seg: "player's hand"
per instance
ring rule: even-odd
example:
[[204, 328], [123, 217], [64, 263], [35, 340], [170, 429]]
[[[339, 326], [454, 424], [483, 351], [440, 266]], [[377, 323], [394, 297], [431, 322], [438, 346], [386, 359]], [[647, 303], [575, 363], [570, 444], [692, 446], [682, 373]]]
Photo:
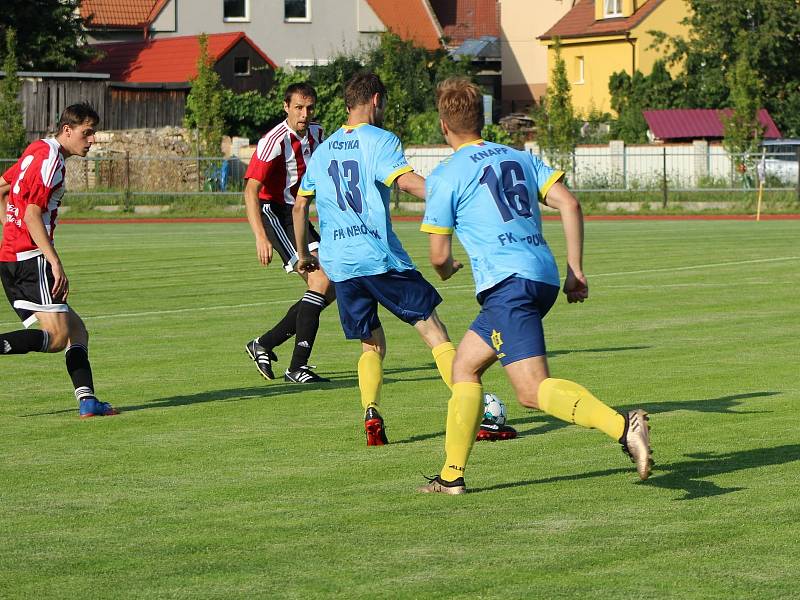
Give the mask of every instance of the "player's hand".
[[297, 267], [298, 272], [303, 273], [309, 273], [318, 269], [319, 269], [319, 263], [317, 258], [313, 255], [306, 255], [298, 258]]
[[51, 269], [53, 274], [54, 280], [53, 286], [51, 290], [51, 293], [54, 300], [59, 299], [66, 300], [69, 292], [69, 283], [66, 275], [60, 262], [51, 263]]
[[273, 250], [272, 244], [266, 239], [262, 240], [257, 240], [256, 244], [257, 248], [257, 253], [260, 263], [265, 266], [269, 265], [271, 263]]
[[576, 272], [570, 267], [568, 267], [565, 282], [563, 287], [563, 291], [566, 295], [569, 303], [582, 302], [588, 298], [588, 284], [585, 275], [581, 272]]
[[454, 259], [453, 261], [452, 259], [451, 269], [452, 269], [450, 277], [456, 273], [463, 268], [464, 264], [459, 261]]

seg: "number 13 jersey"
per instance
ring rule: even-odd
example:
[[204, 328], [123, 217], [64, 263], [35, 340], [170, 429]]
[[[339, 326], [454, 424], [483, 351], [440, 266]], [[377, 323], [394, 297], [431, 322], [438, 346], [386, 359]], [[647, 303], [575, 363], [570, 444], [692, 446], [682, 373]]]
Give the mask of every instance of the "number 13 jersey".
[[324, 141], [314, 153], [302, 180], [298, 194], [304, 196], [315, 196], [321, 236], [319, 252], [321, 264], [332, 281], [342, 281], [356, 277], [381, 274], [391, 270], [402, 271], [414, 269], [414, 264], [392, 229], [389, 209], [390, 187], [399, 176], [413, 170], [406, 160], [401, 143], [394, 133], [363, 123], [355, 126], [345, 125]]
[[528, 279], [559, 286], [558, 267], [542, 233], [541, 216], [538, 204], [546, 195], [552, 185], [563, 177], [563, 172], [552, 169], [530, 153], [482, 140], [463, 145], [451, 156], [438, 165], [426, 181], [426, 210], [421, 230], [428, 233], [449, 234], [455, 232], [470, 258], [477, 294], [514, 275]]

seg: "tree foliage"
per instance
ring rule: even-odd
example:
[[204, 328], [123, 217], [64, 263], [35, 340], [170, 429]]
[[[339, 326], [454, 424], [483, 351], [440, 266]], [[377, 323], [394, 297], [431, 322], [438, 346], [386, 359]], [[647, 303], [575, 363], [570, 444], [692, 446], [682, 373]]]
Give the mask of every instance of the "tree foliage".
[[730, 89], [733, 111], [731, 115], [723, 118], [724, 132], [723, 145], [729, 154], [743, 156], [738, 165], [743, 176], [752, 165], [753, 161], [744, 157], [757, 152], [762, 139], [764, 127], [759, 121], [757, 114], [762, 104], [762, 84], [751, 63], [751, 51], [746, 45], [747, 39], [742, 35], [738, 49], [738, 57], [734, 67], [726, 73], [726, 81]]
[[469, 60], [452, 60], [444, 50], [429, 51], [415, 46], [393, 34], [382, 34], [378, 44], [357, 54], [343, 54], [323, 65], [316, 65], [305, 71], [286, 72], [278, 68], [272, 89], [265, 96], [252, 91], [241, 95], [226, 90], [223, 95], [223, 109], [226, 126], [226, 131], [254, 139], [284, 118], [283, 93], [288, 84], [299, 81], [307, 81], [315, 87], [318, 95], [316, 117], [327, 133], [338, 129], [347, 118], [343, 95], [345, 83], [356, 73], [363, 70], [372, 70], [380, 76], [387, 89], [388, 101], [384, 126], [398, 135], [407, 144], [444, 143], [439, 130], [435, 104], [435, 87], [438, 82], [450, 76], [472, 76], [473, 69]]
[[736, 103], [728, 74], [735, 69], [743, 49], [747, 49], [749, 64], [763, 85], [763, 101], [784, 136], [800, 137], [800, 63], [797, 59], [797, 50], [800, 46], [800, 4], [795, 0], [742, 0], [724, 3], [724, 9], [718, 0], [686, 0], [691, 14], [683, 22], [691, 27], [688, 37], [657, 35], [657, 42], [668, 50], [668, 61], [682, 66], [682, 72], [677, 78], [679, 95], [674, 106], [692, 108], [727, 108]]
[[579, 131], [579, 126], [571, 100], [571, 89], [567, 75], [565, 62], [562, 57], [560, 41], [556, 39], [554, 48], [555, 54], [555, 62], [551, 78], [552, 85], [549, 85], [539, 107], [534, 116], [537, 126], [537, 141], [551, 163], [558, 168], [566, 171], [571, 168], [571, 154], [578, 139]]
[[191, 82], [191, 89], [186, 102], [186, 115], [184, 121], [184, 126], [190, 129], [196, 129], [195, 149], [197, 156], [219, 156], [221, 152], [221, 143], [224, 126], [224, 120], [222, 108], [223, 100], [223, 90], [219, 76], [213, 68], [213, 62], [208, 54], [206, 33], [199, 36], [200, 52], [197, 65], [198, 74]]
[[[17, 33], [17, 60], [21, 70], [56, 71], [72, 71], [81, 63], [95, 55], [94, 49], [87, 45], [82, 21], [76, 10], [81, 0], [6, 0], [0, 13], [0, 35], [12, 27]], [[0, 58], [5, 58], [4, 49], [0, 48]]]
[[18, 97], [21, 86], [21, 82], [17, 76], [16, 41], [16, 31], [12, 28], [6, 28], [5, 33], [5, 54], [3, 62], [3, 69], [5, 76], [0, 81], [0, 121], [3, 125], [0, 129], [0, 158], [13, 158], [18, 156], [24, 149], [26, 142], [25, 128], [21, 104]]
[[643, 114], [643, 110], [674, 108], [678, 94], [677, 85], [667, 70], [664, 61], [656, 61], [650, 74], [646, 76], [638, 70], [631, 76], [624, 71], [613, 73], [609, 80], [609, 91], [611, 95], [611, 108], [617, 112], [618, 118], [611, 123], [611, 138], [620, 139], [628, 143], [646, 143], [648, 126]]

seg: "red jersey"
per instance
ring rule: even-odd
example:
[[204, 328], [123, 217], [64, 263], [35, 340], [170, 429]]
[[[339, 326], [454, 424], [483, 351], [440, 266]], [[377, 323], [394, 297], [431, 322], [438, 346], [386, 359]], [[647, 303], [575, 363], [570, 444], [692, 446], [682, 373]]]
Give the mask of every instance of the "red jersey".
[[286, 119], [265, 135], [259, 142], [246, 171], [245, 178], [259, 180], [263, 184], [258, 197], [264, 202], [294, 204], [296, 194], [305, 171], [307, 162], [316, 148], [323, 140], [323, 131], [321, 125], [314, 123], [310, 124], [305, 137], [301, 138], [289, 126]]
[[1, 175], [11, 187], [7, 200], [6, 218], [3, 227], [3, 235], [0, 247], [0, 261], [13, 262], [24, 260], [38, 255], [42, 253], [30, 236], [24, 218], [28, 205], [35, 204], [41, 208], [43, 222], [51, 240], [56, 226], [57, 214], [64, 193], [65, 171], [64, 158], [60, 151], [61, 145], [54, 139], [42, 139], [31, 143], [25, 150], [17, 162]]

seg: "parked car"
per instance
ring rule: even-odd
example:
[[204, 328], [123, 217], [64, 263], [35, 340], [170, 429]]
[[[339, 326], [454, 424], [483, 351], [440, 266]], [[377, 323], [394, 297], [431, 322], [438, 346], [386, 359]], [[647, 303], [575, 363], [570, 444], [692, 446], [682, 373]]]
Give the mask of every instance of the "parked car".
[[800, 163], [800, 153], [800, 139], [776, 139], [762, 141], [762, 150], [764, 154], [764, 168], [765, 172], [768, 177], [774, 177], [784, 183], [791, 184], [796, 184], [798, 181], [798, 174]]

